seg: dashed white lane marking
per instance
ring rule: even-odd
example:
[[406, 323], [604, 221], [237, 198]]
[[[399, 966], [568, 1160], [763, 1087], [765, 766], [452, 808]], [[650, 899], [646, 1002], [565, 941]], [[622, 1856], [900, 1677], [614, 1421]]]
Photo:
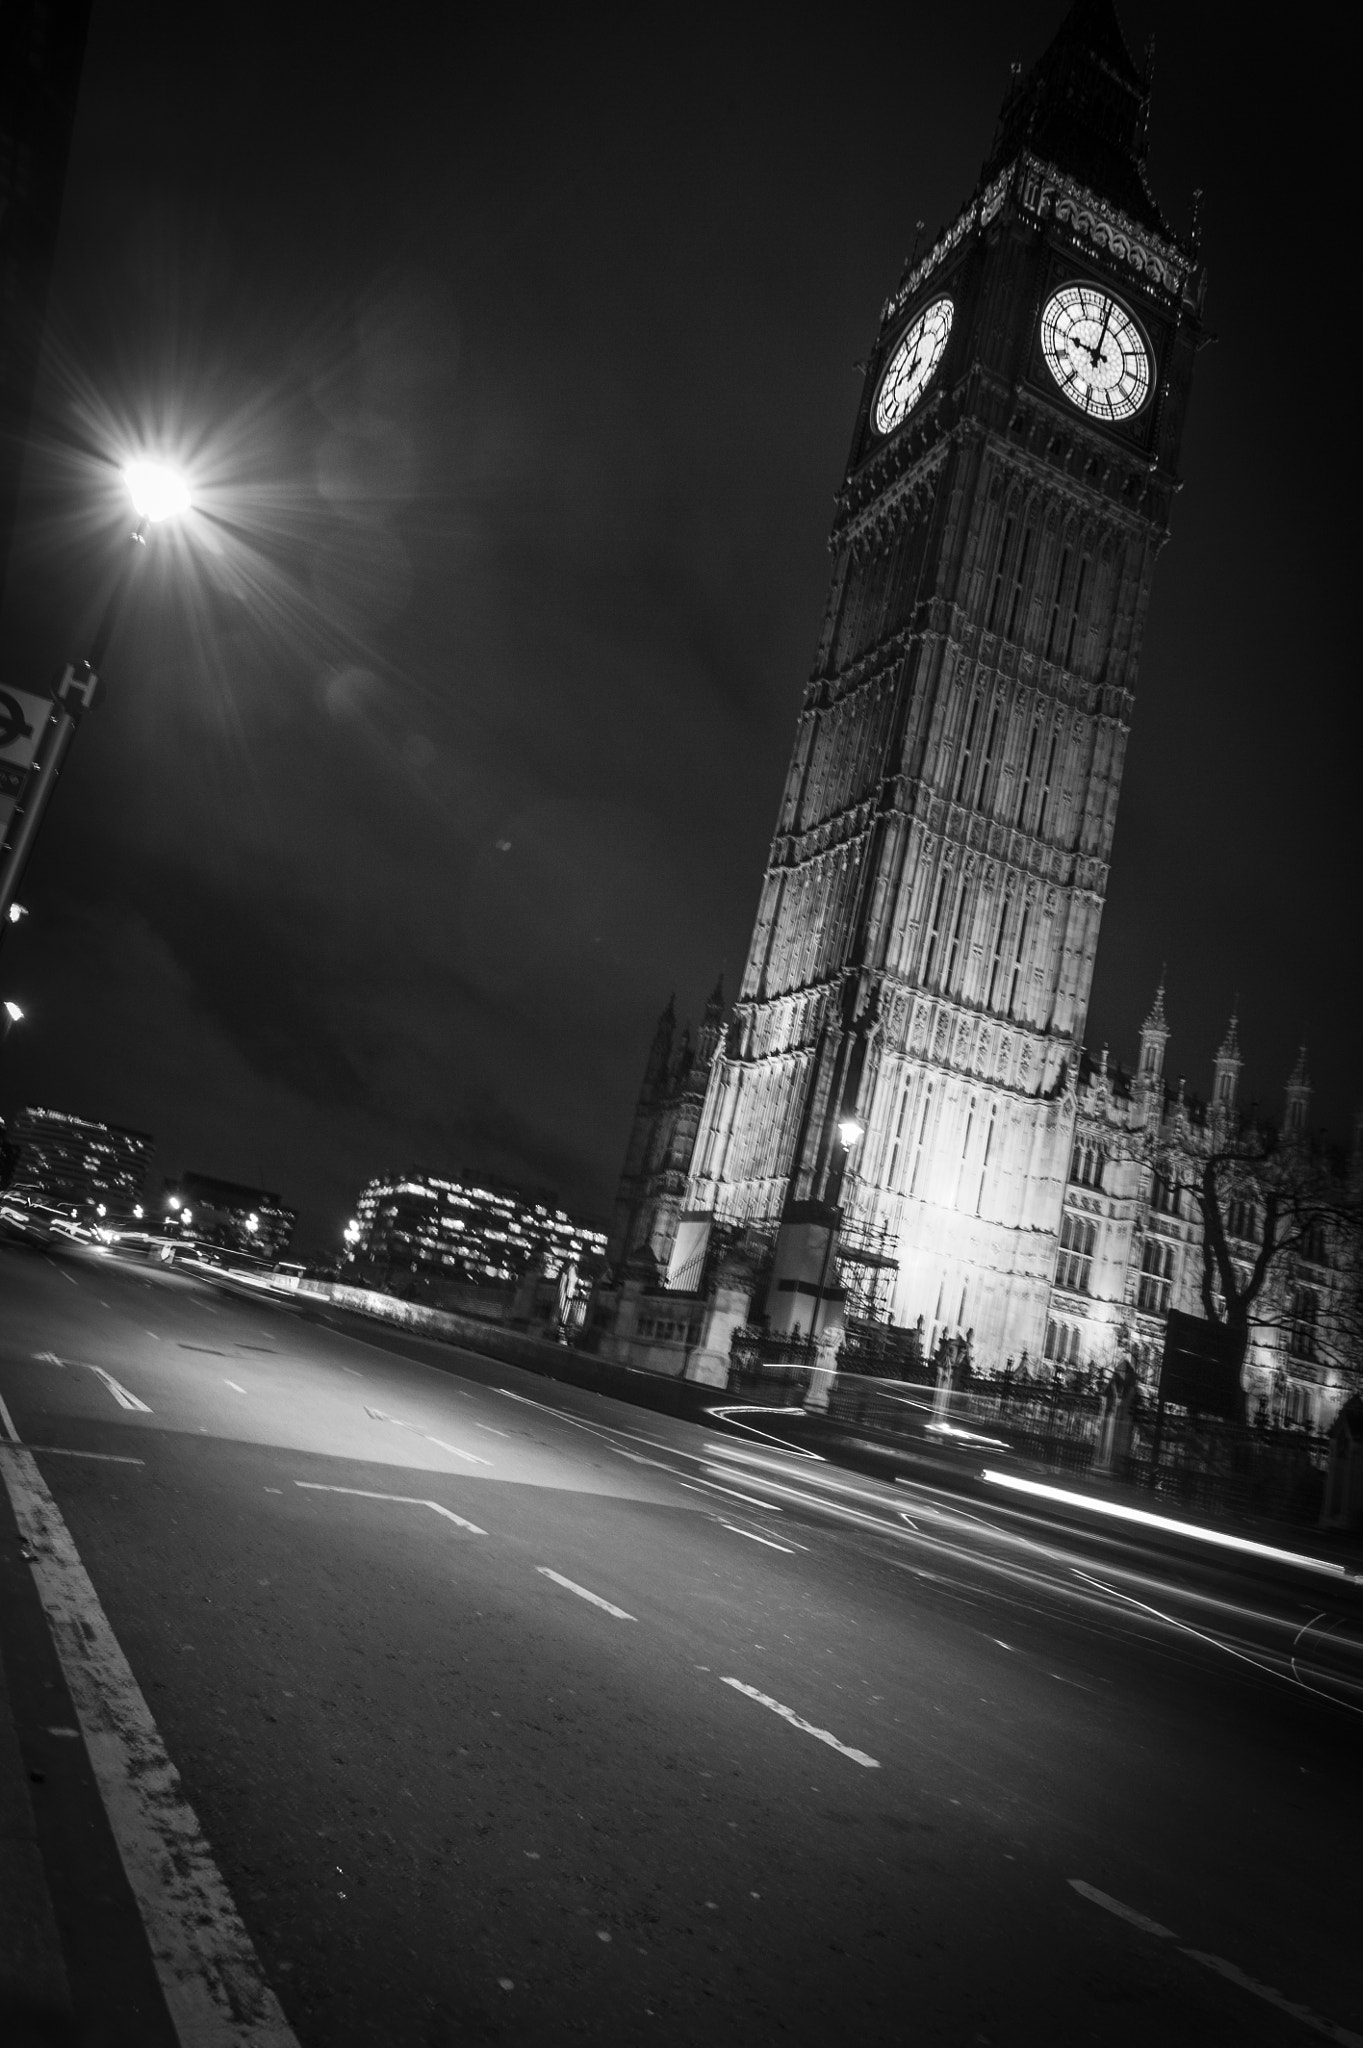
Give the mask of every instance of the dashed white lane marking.
[[1337, 2044], [1337, 2048], [1363, 2048], [1363, 2037], [1314, 2012], [1311, 2008], [1285, 1998], [1282, 1994], [1250, 1977], [1235, 1965], [1213, 1954], [1183, 1945], [1175, 1932], [1080, 1879], [1070, 1879], [1070, 1887], [1087, 1899], [1146, 1933], [1178, 1943], [1182, 1955], [1212, 1970], [1237, 1986], [1294, 2018], [1314, 2032]]
[[58, 1355], [50, 1351], [43, 1351], [33, 1355], [36, 1361], [62, 1367], [63, 1362]]
[[758, 1543], [788, 1554], [794, 1554], [789, 1546], [753, 1532], [725, 1522], [721, 1519], [720, 1525], [731, 1532], [738, 1534]]
[[1363, 2037], [1315, 2013], [1310, 2008], [1288, 2000], [1272, 1988], [1261, 1984], [1227, 1961], [1217, 1956], [1189, 1948], [1182, 1948], [1181, 1953], [1211, 1969], [1239, 1987], [1293, 2017], [1313, 2031], [1344, 2048], [1363, 2048]]
[[33, 1574], [124, 1868], [142, 1919], [168, 2011], [182, 2048], [299, 2048], [180, 1784], [152, 1716], [32, 1455], [20, 1447], [0, 1449], [0, 1469], [22, 1537], [33, 1554]]
[[538, 1572], [560, 1586], [618, 1619], [634, 1622], [638, 1619], [599, 1595], [547, 1567], [541, 1566], [536, 1568]]
[[141, 1467], [145, 1466], [145, 1461], [137, 1457], [63, 1447], [38, 1445], [28, 1445], [28, 1450], [41, 1455], [55, 1455], [81, 1458], [104, 1462], [114, 1462]]
[[430, 1443], [465, 1462], [485, 1466], [491, 1469], [491, 1461], [429, 1434], [415, 1424], [388, 1415], [367, 1406], [365, 1412], [373, 1419], [417, 1434]]
[[779, 1513], [783, 1512], [780, 1506], [770, 1501], [719, 1485], [711, 1481], [701, 1481], [689, 1482], [679, 1479], [678, 1484], [688, 1490], [720, 1493], [731, 1498], [737, 1498], [749, 1505], [757, 1507], [768, 1513]]
[[224, 1382], [228, 1387], [242, 1395], [246, 1395], [246, 1389], [230, 1379], [225, 1378]]
[[473, 1426], [485, 1431], [485, 1432], [495, 1434], [504, 1439], [509, 1440], [508, 1433], [495, 1428], [480, 1422], [475, 1421]]
[[132, 1393], [103, 1368], [91, 1364], [86, 1367], [103, 1382], [118, 1404], [124, 1409], [147, 1413], [153, 1412], [149, 1406]]
[[437, 1502], [418, 1497], [405, 1496], [313, 1482], [295, 1481], [295, 1485], [306, 1490], [313, 1490], [397, 1503], [422, 1506], [449, 1520], [469, 1533], [485, 1536], [486, 1530], [461, 1517]]
[[1178, 1940], [1177, 1936], [1167, 1927], [1131, 1908], [1080, 1879], [1070, 1879], [1069, 1883], [1072, 1889], [1098, 1906], [1144, 1931], [1157, 1937]]
[[435, 1437], [421, 1431], [423, 1439], [444, 1450], [448, 1453], [466, 1462], [491, 1468], [491, 1461], [469, 1452], [444, 1440]]
[[720, 1681], [775, 1713], [800, 1731], [810, 1735], [862, 1767], [880, 1768], [879, 1761], [860, 1750], [846, 1745], [830, 1732], [811, 1724], [788, 1707], [735, 1677], [725, 1676]]

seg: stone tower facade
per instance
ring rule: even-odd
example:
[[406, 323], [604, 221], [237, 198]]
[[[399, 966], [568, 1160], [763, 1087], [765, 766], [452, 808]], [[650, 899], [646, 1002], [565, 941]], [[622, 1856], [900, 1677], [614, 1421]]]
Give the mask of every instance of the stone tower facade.
[[684, 1026], [678, 1039], [674, 1000], [670, 1000], [656, 1027], [632, 1124], [607, 1245], [607, 1261], [615, 1272], [644, 1254], [661, 1275], [669, 1271], [707, 1085], [722, 1035], [724, 1003], [722, 976], [708, 999], [697, 1033]]
[[914, 256], [880, 316], [830, 538], [833, 573], [739, 995], [703, 1104], [671, 1258], [670, 1283], [684, 1287], [717, 1220], [770, 1239], [776, 1271], [766, 1309], [775, 1328], [799, 1319], [800, 1295], [822, 1295], [834, 1211], [844, 1238], [893, 1246], [892, 1318], [938, 1330], [972, 1325], [982, 1347], [1041, 1347], [1073, 1139], [1076, 1079], [1154, 562], [1167, 534], [1204, 289], [1196, 248], [1168, 227], [1143, 173], [1149, 84], [1127, 49], [1110, 0], [1077, 0], [1042, 59], [1010, 91], [974, 196], [928, 251]]

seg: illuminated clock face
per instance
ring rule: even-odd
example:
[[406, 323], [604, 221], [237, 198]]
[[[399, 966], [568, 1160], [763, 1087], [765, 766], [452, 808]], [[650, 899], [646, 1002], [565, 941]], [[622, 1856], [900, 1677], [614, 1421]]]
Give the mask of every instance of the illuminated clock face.
[[954, 304], [944, 296], [933, 302], [914, 320], [894, 350], [881, 381], [875, 402], [874, 425], [882, 436], [892, 433], [916, 406], [942, 358], [951, 330]]
[[1102, 421], [1120, 421], [1135, 415], [1145, 403], [1151, 391], [1152, 367], [1149, 349], [1133, 319], [1115, 300], [1094, 285], [1069, 284], [1056, 291], [1047, 302], [1041, 320], [1041, 346], [1046, 365], [1067, 398], [1088, 415]]

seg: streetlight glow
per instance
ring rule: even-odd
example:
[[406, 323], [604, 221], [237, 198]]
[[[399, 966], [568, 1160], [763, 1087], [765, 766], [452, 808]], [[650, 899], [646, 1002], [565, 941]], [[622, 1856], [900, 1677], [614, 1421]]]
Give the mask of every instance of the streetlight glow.
[[167, 465], [139, 459], [126, 465], [123, 474], [135, 508], [140, 517], [153, 523], [184, 514], [190, 509], [191, 499], [187, 483], [180, 473]]
[[11, 1000], [5, 1000], [4, 1008], [11, 1025], [22, 1020], [25, 1014], [20, 1006]]
[[838, 1130], [843, 1146], [849, 1149], [864, 1136], [864, 1126], [855, 1119], [848, 1118], [839, 1121]]

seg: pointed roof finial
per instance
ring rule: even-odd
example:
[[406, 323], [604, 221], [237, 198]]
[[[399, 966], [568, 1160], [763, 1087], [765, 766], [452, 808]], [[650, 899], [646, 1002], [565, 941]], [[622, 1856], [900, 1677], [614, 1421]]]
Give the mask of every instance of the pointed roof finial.
[[1310, 1089], [1311, 1084], [1309, 1078], [1306, 1043], [1302, 1043], [1299, 1048], [1298, 1055], [1287, 1084], [1288, 1089]]
[[1154, 1003], [1150, 1012], [1142, 1027], [1143, 1032], [1163, 1032], [1167, 1034], [1169, 1029], [1164, 1003], [1166, 982], [1167, 963], [1162, 963]]
[[1226, 1033], [1217, 1054], [1217, 1059], [1224, 1061], [1241, 1059], [1241, 1053], [1238, 1041], [1238, 991], [1233, 1004]]

